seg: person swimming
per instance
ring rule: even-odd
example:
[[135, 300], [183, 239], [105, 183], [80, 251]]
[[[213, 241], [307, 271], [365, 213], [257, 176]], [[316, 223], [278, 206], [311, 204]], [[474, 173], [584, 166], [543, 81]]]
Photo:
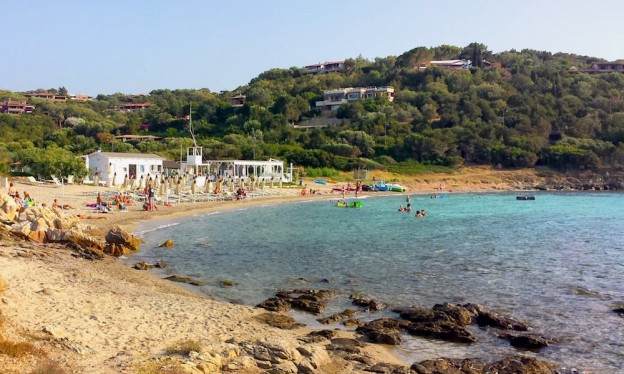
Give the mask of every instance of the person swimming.
[[405, 211], [405, 209], [402, 204], [401, 204], [398, 210], [399, 211]]

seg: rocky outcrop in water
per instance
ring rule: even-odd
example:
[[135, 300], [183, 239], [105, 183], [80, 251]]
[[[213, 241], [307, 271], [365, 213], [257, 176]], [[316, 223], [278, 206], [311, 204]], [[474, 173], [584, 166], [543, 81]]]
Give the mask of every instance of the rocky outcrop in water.
[[418, 374], [480, 374], [493, 373], [526, 374], [552, 374], [554, 366], [549, 363], [532, 357], [514, 356], [510, 356], [498, 361], [488, 363], [482, 360], [473, 358], [463, 359], [455, 359], [443, 358], [432, 360], [426, 360], [418, 363], [414, 363], [411, 367], [412, 372]]
[[537, 350], [548, 346], [556, 341], [556, 340], [533, 334], [502, 334], [498, 336], [503, 339], [508, 340], [512, 346], [517, 348], [531, 350]]
[[358, 306], [365, 308], [370, 311], [379, 311], [384, 309], [388, 306], [381, 302], [371, 299], [366, 298], [362, 296], [356, 295], [351, 295], [348, 297], [352, 300], [352, 304]]
[[333, 290], [295, 290], [291, 291], [282, 291], [277, 293], [275, 297], [269, 298], [257, 306], [270, 311], [281, 312], [285, 312], [291, 309], [296, 309], [315, 314], [321, 314], [324, 310], [329, 299], [335, 296], [337, 292]]
[[108, 254], [117, 257], [135, 252], [139, 250], [141, 240], [120, 227], [118, 226], [114, 226], [106, 233], [105, 238], [107, 245], [105, 251]]

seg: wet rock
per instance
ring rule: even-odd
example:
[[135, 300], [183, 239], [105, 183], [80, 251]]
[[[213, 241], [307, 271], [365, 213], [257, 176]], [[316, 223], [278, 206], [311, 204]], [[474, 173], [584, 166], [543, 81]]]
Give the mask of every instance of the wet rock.
[[291, 293], [300, 295], [290, 301], [292, 308], [316, 314], [321, 314], [325, 308], [328, 300], [337, 294], [337, 292], [333, 290], [295, 290]]
[[540, 349], [546, 347], [555, 342], [555, 340], [546, 338], [542, 336], [531, 334], [525, 334], [521, 335], [515, 334], [503, 334], [498, 336], [500, 338], [508, 340], [512, 346], [517, 348], [524, 349], [535, 350]]
[[367, 372], [387, 374], [410, 374], [410, 368], [404, 366], [387, 363], [378, 363], [365, 369]]
[[190, 284], [196, 286], [203, 286], [204, 284], [203, 282], [195, 280], [189, 277], [185, 277], [174, 275], [165, 278], [163, 279], [169, 280], [174, 282], [185, 283]]
[[333, 314], [333, 315], [323, 318], [317, 320], [322, 324], [326, 324], [335, 323], [350, 319], [352, 317], [357, 314], [357, 311], [351, 309], [347, 309], [342, 312]]
[[170, 239], [168, 239], [163, 243], [158, 246], [159, 247], [161, 247], [170, 248], [174, 246], [174, 241]]
[[327, 350], [334, 351], [340, 351], [353, 354], [360, 354], [360, 348], [364, 346], [364, 344], [358, 340], [347, 338], [336, 338], [331, 340], [331, 344], [326, 347]]
[[503, 316], [497, 313], [487, 310], [481, 310], [476, 317], [476, 321], [479, 326], [489, 326], [497, 328], [518, 331], [527, 331], [529, 327], [525, 324], [521, 322], [515, 320], [509, 317]]
[[544, 361], [532, 357], [516, 356], [510, 356], [512, 357], [507, 357], [490, 365], [485, 368], [486, 372], [491, 373], [508, 373], [531, 374], [551, 374], [554, 365]]
[[413, 323], [407, 328], [407, 332], [413, 335], [428, 337], [448, 341], [462, 343], [469, 343], [476, 342], [477, 338], [463, 326], [450, 322], [439, 321], [435, 322], [425, 322]]
[[308, 336], [320, 336], [326, 339], [330, 339], [334, 338], [337, 334], [337, 332], [332, 330], [319, 330], [317, 331], [313, 331], [308, 334]]
[[286, 330], [290, 330], [306, 326], [300, 323], [296, 323], [294, 319], [290, 316], [280, 314], [272, 313], [264, 313], [255, 317], [256, 319], [271, 326], [282, 329]]
[[617, 307], [612, 309], [612, 311], [615, 313], [617, 313], [621, 315], [624, 315], [624, 307]]
[[434, 305], [432, 309], [436, 315], [442, 314], [444, 315], [454, 322], [460, 325], [466, 326], [472, 323], [473, 315], [471, 311], [460, 305], [455, 305], [446, 303], [444, 304], [438, 304]]
[[342, 324], [346, 327], [357, 327], [362, 326], [366, 323], [365, 322], [359, 319], [349, 319], [342, 322]]
[[269, 311], [278, 312], [286, 312], [292, 309], [290, 302], [286, 299], [277, 297], [273, 297], [268, 299], [257, 305], [258, 307], [263, 308]]
[[222, 287], [232, 287], [236, 284], [231, 280], [220, 280], [219, 283]]
[[408, 322], [396, 319], [388, 318], [383, 318], [374, 320], [361, 326], [356, 329], [357, 332], [362, 334], [368, 338], [372, 342], [393, 345], [397, 345], [401, 343], [401, 339], [400, 334], [402, 330], [409, 326]]
[[368, 299], [364, 297], [356, 295], [351, 295], [349, 297], [352, 301], [353, 305], [363, 307], [371, 311], [377, 311], [385, 309], [387, 305], [381, 302], [372, 299]]
[[472, 374], [485, 373], [485, 368], [487, 364], [481, 360], [469, 358], [467, 359], [460, 359], [438, 358], [440, 359], [428, 360], [413, 364], [410, 369], [417, 374]]

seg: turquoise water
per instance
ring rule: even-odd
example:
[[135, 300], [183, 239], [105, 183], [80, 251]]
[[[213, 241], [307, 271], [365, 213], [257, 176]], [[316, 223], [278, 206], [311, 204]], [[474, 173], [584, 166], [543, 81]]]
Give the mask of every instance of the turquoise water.
[[[206, 282], [201, 291], [216, 298], [254, 306], [281, 289], [306, 288], [335, 288], [341, 291], [326, 314], [344, 310], [349, 304], [348, 295], [360, 293], [384, 302], [393, 307], [415, 305], [430, 307], [437, 303], [478, 303], [528, 322], [536, 332], [562, 341], [537, 353], [539, 357], [593, 372], [617, 372], [624, 367], [624, 319], [610, 312], [614, 304], [624, 301], [624, 193], [539, 193], [535, 201], [517, 201], [514, 194], [451, 194], [433, 200], [428, 196], [412, 196], [414, 210], [426, 209], [428, 216], [424, 218], [397, 211], [398, 206], [405, 203], [405, 196], [365, 197], [362, 209], [338, 208], [328, 201], [305, 202], [249, 208], [200, 216], [158, 227], [143, 226], [145, 242], [140, 253], [130, 258], [130, 262], [164, 260], [170, 267], [163, 274], [184, 274]], [[397, 352], [409, 362], [442, 356], [491, 358], [518, 352], [496, 336], [496, 331], [473, 329], [480, 341], [470, 346], [407, 337]], [[295, 312], [295, 317], [315, 328], [321, 328], [313, 316]], [[171, 250], [155, 247], [166, 239], [173, 239], [177, 245]], [[235, 287], [220, 287], [220, 280], [235, 281]], [[363, 318], [377, 318], [389, 312], [380, 312]]]

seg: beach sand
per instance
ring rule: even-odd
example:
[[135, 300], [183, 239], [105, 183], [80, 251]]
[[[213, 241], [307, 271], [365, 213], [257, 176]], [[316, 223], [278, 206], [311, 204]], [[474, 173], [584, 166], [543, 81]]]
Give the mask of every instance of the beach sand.
[[[66, 372], [97, 373], [137, 372], [136, 364], [165, 356], [166, 349], [183, 340], [200, 342], [203, 350], [222, 353], [236, 346], [232, 342], [267, 340], [289, 346], [298, 346], [297, 338], [309, 333], [308, 329], [281, 330], [259, 322], [254, 318], [266, 310], [217, 301], [191, 293], [184, 288], [144, 271], [137, 271], [110, 257], [100, 261], [91, 261], [75, 257], [72, 252], [57, 245], [43, 245], [18, 240], [0, 242], [0, 277], [6, 281], [6, 289], [0, 300], [0, 309], [4, 322], [2, 337], [12, 341], [28, 341], [38, 349], [35, 353], [18, 359], [0, 354], [0, 371], [10, 373], [27, 373], [47, 360], [65, 368]], [[234, 209], [242, 205], [285, 203], [310, 199], [341, 198], [341, 193], [330, 194], [333, 185], [318, 185], [306, 179], [307, 188], [317, 189], [319, 194], [301, 196], [299, 189], [284, 189], [284, 195], [243, 201], [187, 203], [169, 207], [161, 206], [158, 211], [144, 212], [139, 204], [128, 207], [128, 212], [94, 213], [84, 204], [94, 202], [97, 191], [114, 191], [110, 188], [76, 185], [60, 187], [36, 186], [16, 183], [19, 192], [26, 191], [39, 202], [49, 204], [56, 198], [60, 203], [75, 206], [67, 213], [103, 217], [107, 219], [84, 219], [84, 223], [97, 225], [103, 231], [117, 224], [131, 231], [139, 223], [148, 220], [175, 219], [212, 210]], [[429, 176], [426, 181], [403, 182], [409, 189], [409, 193], [431, 193], [437, 191], [441, 183], [446, 183], [445, 191], [485, 191], [513, 189], [518, 185], [502, 181], [483, 183], [484, 177], [477, 182], [457, 176]], [[365, 352], [376, 361], [410, 365], [396, 357], [390, 348], [382, 345], [366, 345]], [[348, 372], [343, 362], [335, 360], [318, 372]], [[340, 335], [353, 337], [352, 333], [341, 330]]]

